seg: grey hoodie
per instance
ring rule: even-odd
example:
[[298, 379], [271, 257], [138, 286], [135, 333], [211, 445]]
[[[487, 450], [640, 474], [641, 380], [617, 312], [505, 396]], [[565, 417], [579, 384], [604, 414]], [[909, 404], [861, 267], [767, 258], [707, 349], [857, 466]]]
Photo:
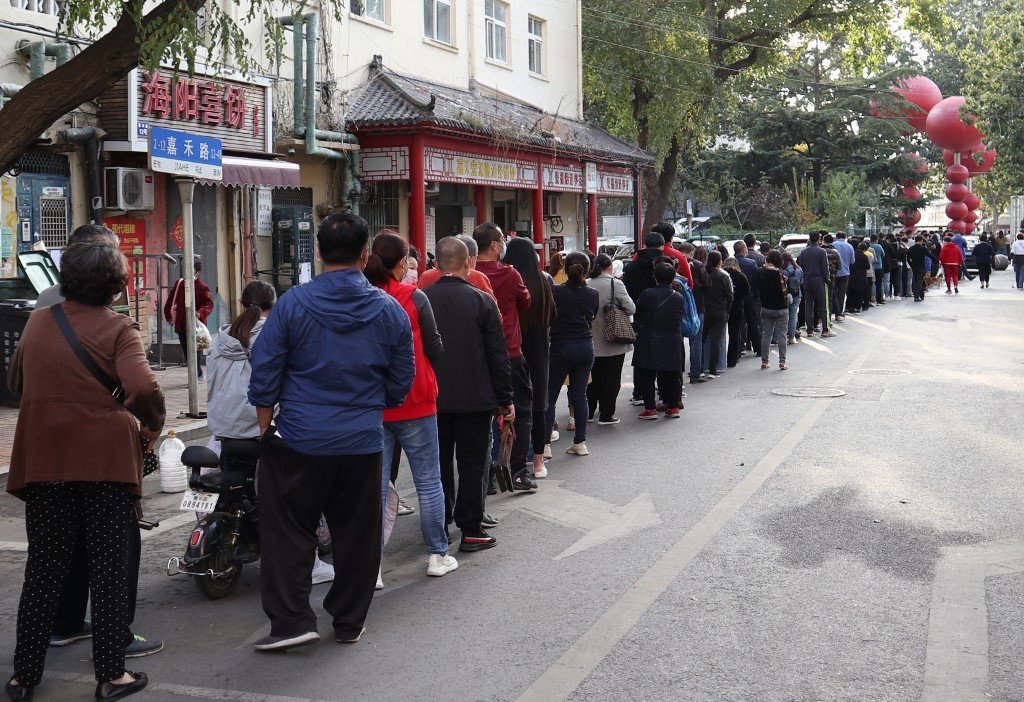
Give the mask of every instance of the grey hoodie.
[[[208, 394], [207, 409], [209, 429], [214, 436], [238, 439], [259, 438], [260, 434], [255, 407], [248, 403], [247, 394], [252, 369], [248, 353], [239, 340], [229, 335], [230, 325], [223, 325], [218, 331], [207, 357], [207, 384]], [[264, 324], [262, 317], [254, 326], [250, 335], [250, 350]]]

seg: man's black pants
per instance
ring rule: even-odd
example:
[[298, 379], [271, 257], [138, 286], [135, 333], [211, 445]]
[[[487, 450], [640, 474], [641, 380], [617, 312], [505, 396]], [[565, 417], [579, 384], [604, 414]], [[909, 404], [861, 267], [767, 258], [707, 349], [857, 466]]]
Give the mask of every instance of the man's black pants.
[[759, 300], [750, 294], [744, 301], [743, 306], [747, 334], [746, 339], [751, 345], [756, 355], [760, 355], [761, 351], [760, 346], [761, 333], [760, 328], [760, 309]]
[[[80, 537], [75, 546], [71, 565], [68, 571], [57, 605], [53, 629], [54, 634], [60, 636], [70, 636], [78, 633], [83, 629], [89, 600], [89, 584], [88, 561], [84, 537]], [[128, 590], [129, 606], [127, 622], [130, 628], [135, 618], [138, 580], [141, 552], [141, 535], [137, 520], [134, 520], [129, 530], [126, 570], [126, 585]], [[126, 646], [132, 642], [134, 636], [129, 636]]]
[[804, 279], [803, 288], [806, 313], [805, 317], [808, 334], [811, 334], [820, 318], [822, 324], [822, 332], [828, 331], [830, 327], [825, 295], [825, 283], [823, 279], [815, 277], [809, 277]]
[[833, 310], [837, 316], [845, 316], [846, 303], [848, 292], [849, 276], [836, 276], [833, 288], [833, 296], [832, 300]]
[[271, 622], [271, 635], [289, 637], [316, 630], [316, 616], [309, 603], [312, 570], [317, 544], [316, 532], [322, 512], [330, 529], [335, 560], [345, 570], [333, 582], [323, 604], [332, 617], [335, 634], [340, 638], [353, 638], [361, 632], [372, 599], [381, 557], [381, 453], [343, 456], [310, 456], [293, 450], [270, 429], [263, 437], [258, 472], [260, 509], [261, 589], [263, 608]]
[[924, 290], [926, 269], [920, 269], [916, 268], [912, 270], [913, 280], [913, 294], [915, 299], [920, 299], [924, 297]]
[[587, 395], [590, 417], [596, 417], [601, 421], [609, 421], [614, 417], [617, 397], [621, 387], [621, 377], [625, 354], [618, 354], [612, 356], [596, 357], [591, 371], [592, 381], [587, 388]]
[[[445, 499], [445, 525], [454, 521], [462, 531], [480, 531], [489, 476], [488, 465], [491, 431], [492, 411], [462, 413], [439, 412], [437, 417], [438, 425], [441, 476]], [[455, 485], [456, 462], [458, 473], [458, 486]], [[585, 417], [578, 421], [586, 421]]]
[[[532, 467], [532, 457], [529, 453], [531, 438], [533, 399], [534, 390], [528, 366], [525, 357], [521, 356], [511, 360], [511, 368], [513, 387], [513, 402], [516, 412], [516, 418], [514, 423], [515, 437], [510, 458], [510, 468], [513, 475], [528, 470], [528, 463]], [[540, 387], [536, 392], [545, 392]]]

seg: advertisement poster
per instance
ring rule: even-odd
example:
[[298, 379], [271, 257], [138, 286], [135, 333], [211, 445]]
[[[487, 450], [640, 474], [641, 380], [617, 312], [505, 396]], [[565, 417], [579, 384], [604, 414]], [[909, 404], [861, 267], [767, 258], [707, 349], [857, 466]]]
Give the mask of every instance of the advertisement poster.
[[129, 294], [134, 296], [136, 289], [143, 289], [145, 285], [145, 260], [141, 258], [132, 258], [132, 254], [146, 254], [146, 224], [144, 219], [120, 216], [104, 219], [104, 225], [113, 231], [119, 238], [119, 247], [128, 259], [131, 269], [128, 287]]

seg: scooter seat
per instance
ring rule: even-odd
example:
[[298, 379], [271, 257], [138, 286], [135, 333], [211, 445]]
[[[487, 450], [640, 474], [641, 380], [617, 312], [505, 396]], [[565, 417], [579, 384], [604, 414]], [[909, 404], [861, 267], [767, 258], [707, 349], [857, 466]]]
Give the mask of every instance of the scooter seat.
[[183, 464], [192, 468], [215, 468], [220, 466], [220, 459], [216, 453], [205, 447], [201, 446], [190, 446], [185, 449], [181, 456], [181, 460]]
[[244, 487], [246, 480], [246, 476], [244, 472], [240, 471], [215, 471], [202, 476], [199, 482], [201, 486], [219, 490]]

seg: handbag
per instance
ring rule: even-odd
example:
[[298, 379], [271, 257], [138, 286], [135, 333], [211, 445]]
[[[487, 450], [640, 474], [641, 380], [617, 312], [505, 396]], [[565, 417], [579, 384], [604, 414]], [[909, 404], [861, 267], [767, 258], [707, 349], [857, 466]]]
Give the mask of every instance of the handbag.
[[636, 340], [636, 332], [627, 313], [621, 307], [617, 301], [614, 279], [610, 279], [610, 290], [612, 298], [611, 303], [605, 305], [603, 309], [604, 317], [604, 337], [607, 342], [612, 343], [633, 344]]
[[[105, 373], [85, 350], [81, 345], [61, 305], [57, 304], [50, 308], [60, 331], [76, 356], [87, 370], [119, 404], [123, 404], [125, 393], [124, 388]], [[145, 444], [143, 440], [143, 477], [150, 475], [159, 469], [159, 459], [154, 451], [145, 451]]]

